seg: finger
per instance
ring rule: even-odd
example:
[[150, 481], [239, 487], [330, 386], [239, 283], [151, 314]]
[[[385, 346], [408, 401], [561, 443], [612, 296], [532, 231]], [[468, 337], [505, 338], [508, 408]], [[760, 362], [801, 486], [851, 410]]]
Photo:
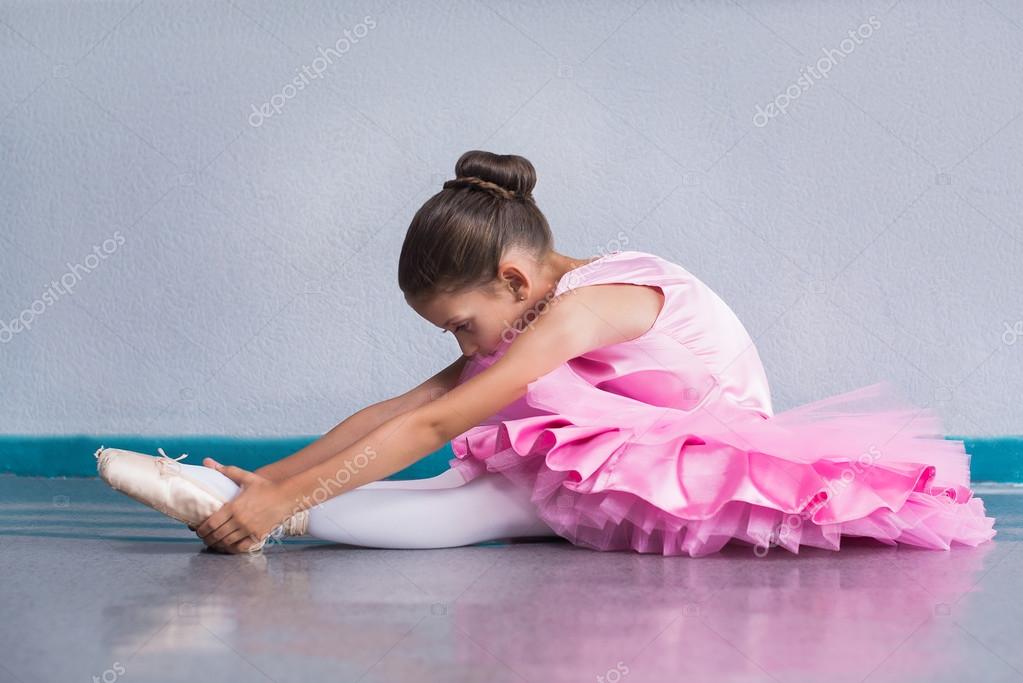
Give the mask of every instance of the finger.
[[232, 511], [231, 504], [229, 501], [211, 515], [202, 523], [197, 527], [197, 532], [201, 537], [205, 538], [213, 531], [219, 527], [231, 517]]
[[216, 469], [241, 487], [249, 484], [255, 479], [259, 479], [253, 473], [236, 466], [225, 466], [218, 463]]
[[217, 542], [213, 543], [209, 546], [218, 552], [225, 553], [230, 553], [229, 546], [225, 545], [221, 540]]
[[237, 520], [232, 517], [215, 529], [210, 532], [205, 538], [209, 544], [214, 544], [221, 543], [224, 539], [240, 527]]
[[236, 529], [236, 530], [222, 538], [220, 542], [224, 547], [230, 547], [250, 536], [248, 532], [242, 529]]
[[208, 543], [204, 540], [203, 541], [205, 547], [212, 551], [221, 552], [221, 550], [218, 544]]
[[212, 543], [221, 545], [225, 545], [224, 540], [235, 532], [237, 528], [233, 520], [231, 520], [212, 532], [209, 538]]
[[249, 537], [238, 542], [235, 547], [241, 552], [250, 553], [257, 552], [256, 548], [260, 545], [260, 539], [250, 535]]

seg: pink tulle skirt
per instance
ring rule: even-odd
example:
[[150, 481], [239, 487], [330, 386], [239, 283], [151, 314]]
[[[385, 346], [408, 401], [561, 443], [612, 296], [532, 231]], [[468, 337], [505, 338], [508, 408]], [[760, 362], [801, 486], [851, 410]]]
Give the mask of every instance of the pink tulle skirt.
[[904, 402], [888, 382], [880, 382], [766, 417], [754, 412], [723, 417], [705, 409], [688, 412], [651, 406], [643, 415], [620, 416], [609, 425], [563, 414], [542, 414], [478, 425], [451, 442], [456, 457], [450, 463], [469, 479], [490, 472], [506, 476], [527, 489], [540, 517], [559, 535], [580, 546], [598, 550], [630, 550], [646, 553], [699, 556], [716, 552], [731, 540], [752, 545], [759, 555], [776, 546], [797, 554], [802, 545], [838, 551], [842, 536], [870, 537], [888, 545], [903, 544], [932, 549], [949, 549], [953, 543], [975, 546], [994, 537], [994, 519], [986, 516], [983, 501], [971, 494], [968, 455], [962, 441], [945, 439], [936, 413]]

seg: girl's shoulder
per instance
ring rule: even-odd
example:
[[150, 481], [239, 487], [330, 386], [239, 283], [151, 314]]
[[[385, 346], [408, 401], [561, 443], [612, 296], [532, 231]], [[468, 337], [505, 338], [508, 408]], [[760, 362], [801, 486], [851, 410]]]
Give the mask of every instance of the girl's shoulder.
[[555, 296], [583, 285], [624, 283], [635, 284], [665, 284], [690, 277], [687, 271], [677, 264], [652, 253], [635, 250], [619, 250], [598, 257], [585, 264], [565, 273], [558, 282], [554, 291]]

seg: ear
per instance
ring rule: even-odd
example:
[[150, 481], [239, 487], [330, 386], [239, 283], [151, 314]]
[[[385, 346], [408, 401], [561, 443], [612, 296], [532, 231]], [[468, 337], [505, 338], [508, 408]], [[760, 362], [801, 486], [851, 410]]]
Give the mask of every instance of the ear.
[[531, 286], [531, 281], [529, 275], [516, 263], [512, 261], [505, 261], [500, 264], [498, 270], [498, 277], [500, 288], [500, 292], [509, 291], [514, 299], [524, 299], [528, 297]]

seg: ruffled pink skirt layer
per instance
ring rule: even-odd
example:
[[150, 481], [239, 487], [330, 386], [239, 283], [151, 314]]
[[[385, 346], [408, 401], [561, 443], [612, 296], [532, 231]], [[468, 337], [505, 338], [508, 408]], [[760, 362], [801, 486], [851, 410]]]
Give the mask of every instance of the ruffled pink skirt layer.
[[801, 546], [839, 550], [841, 536], [869, 537], [890, 545], [900, 544], [947, 550], [954, 543], [974, 546], [995, 536], [994, 519], [986, 516], [983, 502], [970, 491], [969, 458], [962, 441], [943, 439], [940, 421], [933, 411], [904, 403], [885, 381], [766, 417], [756, 413], [724, 418], [704, 408], [689, 412], [654, 406], [615, 416], [615, 426], [594, 423], [583, 409], [575, 418], [562, 413], [535, 415], [475, 426], [451, 442], [456, 457], [450, 463], [470, 479], [486, 472], [499, 473], [528, 488], [540, 517], [559, 535], [580, 546], [598, 550], [633, 550], [643, 553], [700, 556], [716, 552], [732, 539], [752, 545], [758, 555], [777, 545], [796, 554]]

